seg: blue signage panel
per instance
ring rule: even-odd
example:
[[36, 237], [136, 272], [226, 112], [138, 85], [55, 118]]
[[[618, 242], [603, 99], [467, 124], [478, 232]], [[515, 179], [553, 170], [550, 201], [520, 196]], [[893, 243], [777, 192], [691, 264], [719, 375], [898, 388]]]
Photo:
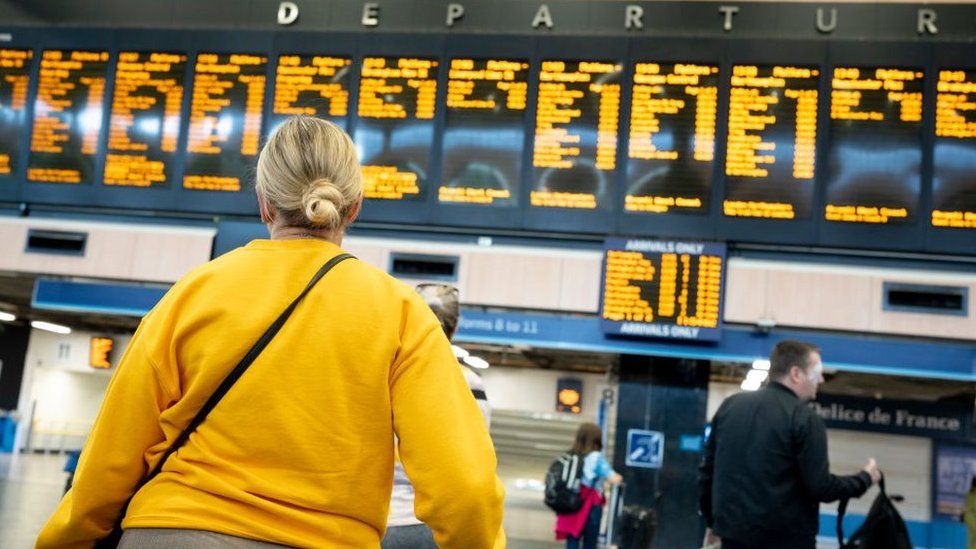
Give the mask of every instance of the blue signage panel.
[[608, 335], [650, 337], [699, 341], [718, 341], [721, 337], [723, 288], [726, 248], [724, 243], [608, 238], [605, 242], [600, 304], [601, 328]]
[[877, 336], [830, 334], [814, 331], [776, 328], [770, 333], [761, 333], [748, 326], [725, 326], [716, 344], [702, 345], [693, 341], [607, 337], [600, 329], [601, 320], [593, 315], [525, 313], [506, 311], [487, 311], [471, 308], [463, 308], [455, 339], [462, 341], [495, 344], [517, 344], [546, 348], [728, 361], [751, 362], [757, 358], [768, 357], [776, 343], [785, 339], [808, 341], [820, 347], [825, 366], [839, 370], [976, 381], [976, 346], [966, 343], [932, 342]]
[[935, 449], [933, 513], [957, 521], [965, 509], [966, 497], [976, 476], [976, 447], [958, 445], [938, 444]]
[[629, 429], [627, 437], [627, 450], [625, 464], [630, 467], [636, 467], [658, 469], [663, 466], [664, 446], [664, 433], [656, 431], [633, 429]]
[[31, 306], [40, 309], [134, 316], [142, 316], [149, 312], [163, 296], [169, 288], [158, 286], [147, 286], [123, 283], [79, 282], [47, 279], [40, 278], [36, 281]]

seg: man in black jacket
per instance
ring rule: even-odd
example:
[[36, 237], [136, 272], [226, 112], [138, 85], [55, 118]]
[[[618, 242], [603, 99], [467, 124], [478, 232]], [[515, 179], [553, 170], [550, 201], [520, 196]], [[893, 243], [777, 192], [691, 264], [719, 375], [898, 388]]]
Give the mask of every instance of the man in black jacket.
[[724, 401], [712, 419], [712, 430], [705, 449], [700, 478], [700, 506], [708, 526], [705, 544], [714, 544], [721, 537], [722, 549], [815, 549], [818, 528], [819, 504], [861, 495], [881, 477], [873, 457], [859, 474], [848, 476], [836, 476], [829, 473], [826, 433], [823, 420], [806, 404], [816, 397], [817, 387], [823, 382], [821, 357], [816, 346], [796, 341], [782, 341], [775, 346], [771, 356], [770, 384], [762, 390], [734, 395]]

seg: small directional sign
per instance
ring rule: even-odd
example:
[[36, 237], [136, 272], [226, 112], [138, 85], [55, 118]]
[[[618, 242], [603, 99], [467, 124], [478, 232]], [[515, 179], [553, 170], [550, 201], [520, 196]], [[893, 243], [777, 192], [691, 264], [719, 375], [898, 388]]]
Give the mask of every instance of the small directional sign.
[[652, 468], [657, 469], [662, 467], [664, 450], [664, 433], [655, 431], [634, 429], [628, 430], [627, 443], [626, 465], [632, 467]]

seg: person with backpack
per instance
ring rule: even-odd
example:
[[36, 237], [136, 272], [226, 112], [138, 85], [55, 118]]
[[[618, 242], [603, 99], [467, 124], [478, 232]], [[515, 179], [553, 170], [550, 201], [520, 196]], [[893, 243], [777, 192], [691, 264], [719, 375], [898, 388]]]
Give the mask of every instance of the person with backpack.
[[[605, 499], [602, 492], [604, 482], [619, 484], [622, 480], [621, 475], [614, 471], [602, 452], [602, 432], [599, 426], [593, 423], [584, 423], [579, 426], [573, 446], [565, 457], [571, 472], [565, 476], [570, 480], [565, 489], [571, 490], [578, 485], [579, 509], [560, 513], [557, 509], [556, 540], [566, 540], [566, 549], [578, 549], [582, 545], [583, 549], [595, 549], [599, 533]], [[578, 476], [578, 483], [573, 482], [573, 476]]]

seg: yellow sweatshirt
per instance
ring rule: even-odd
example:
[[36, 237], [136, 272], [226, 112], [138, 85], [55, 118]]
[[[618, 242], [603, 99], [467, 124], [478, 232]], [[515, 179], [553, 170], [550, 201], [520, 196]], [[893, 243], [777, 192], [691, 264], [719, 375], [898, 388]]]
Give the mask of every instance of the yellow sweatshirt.
[[[486, 426], [436, 318], [413, 289], [357, 259], [341, 262], [307, 295], [280, 332], [179, 451], [169, 458], [161, 474], [136, 494], [123, 523], [123, 528], [178, 528], [204, 530], [299, 547], [377, 547], [385, 528], [392, 482], [394, 433], [405, 469], [416, 487], [416, 515], [431, 527], [441, 548], [504, 547], [501, 525], [503, 489], [495, 474], [496, 461]], [[178, 281], [141, 323], [110, 382], [102, 408], [83, 451], [72, 488], [39, 535], [37, 547], [87, 547], [108, 533], [125, 499], [251, 345], [328, 259], [341, 252], [337, 246], [316, 239], [258, 240], [198, 268]]]

